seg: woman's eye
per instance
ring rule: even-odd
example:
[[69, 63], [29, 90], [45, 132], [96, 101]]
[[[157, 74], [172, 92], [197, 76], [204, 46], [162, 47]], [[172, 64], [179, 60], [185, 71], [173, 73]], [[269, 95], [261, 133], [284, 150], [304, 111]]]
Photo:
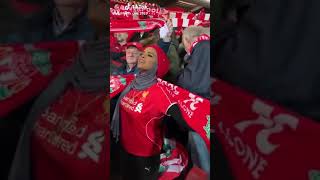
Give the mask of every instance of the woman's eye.
[[152, 55], [148, 54], [149, 57], [154, 57]]

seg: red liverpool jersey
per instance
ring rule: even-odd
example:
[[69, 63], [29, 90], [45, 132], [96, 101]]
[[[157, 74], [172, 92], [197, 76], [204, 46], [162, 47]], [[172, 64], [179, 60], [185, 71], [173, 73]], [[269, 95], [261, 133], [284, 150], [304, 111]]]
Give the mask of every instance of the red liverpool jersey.
[[132, 90], [128, 93], [122, 98], [120, 107], [121, 129], [121, 143], [127, 152], [137, 156], [147, 157], [153, 155], [160, 154], [163, 142], [162, 120], [170, 106], [173, 104], [167, 96], [162, 88], [159, 84], [155, 84], [145, 90]]

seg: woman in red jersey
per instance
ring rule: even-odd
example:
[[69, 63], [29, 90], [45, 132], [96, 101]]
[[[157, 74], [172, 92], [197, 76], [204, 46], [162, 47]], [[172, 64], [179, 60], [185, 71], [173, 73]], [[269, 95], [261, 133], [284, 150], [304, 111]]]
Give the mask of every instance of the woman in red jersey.
[[138, 60], [138, 66], [139, 72], [136, 77], [124, 90], [121, 94], [117, 103], [111, 125], [113, 136], [117, 141], [120, 135], [120, 143], [123, 150], [121, 155], [123, 172], [124, 179], [137, 179], [142, 180], [146, 179], [150, 180], [154, 179], [158, 179], [158, 173], [160, 162], [160, 155], [163, 143], [163, 123], [162, 121], [165, 116], [172, 116], [185, 131], [192, 131], [185, 121], [178, 105], [169, 98], [165, 91], [163, 86], [159, 83], [157, 77], [163, 77], [167, 72], [169, 68], [169, 62], [166, 55], [159, 46], [153, 45], [145, 48], [143, 53]]

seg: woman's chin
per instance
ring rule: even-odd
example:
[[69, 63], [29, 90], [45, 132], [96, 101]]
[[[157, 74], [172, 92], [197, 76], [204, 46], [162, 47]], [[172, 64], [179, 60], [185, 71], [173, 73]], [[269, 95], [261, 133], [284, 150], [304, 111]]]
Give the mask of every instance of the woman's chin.
[[138, 62], [137, 64], [137, 68], [140, 70], [144, 70], [145, 69], [143, 65], [143, 64]]
[[142, 67], [140, 68], [138, 67], [139, 72], [143, 73], [144, 72], [148, 71], [148, 70]]

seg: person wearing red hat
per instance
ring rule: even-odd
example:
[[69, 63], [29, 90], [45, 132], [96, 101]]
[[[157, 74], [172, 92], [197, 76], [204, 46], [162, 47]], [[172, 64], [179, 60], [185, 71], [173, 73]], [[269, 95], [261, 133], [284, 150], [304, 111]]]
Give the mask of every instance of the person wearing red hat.
[[141, 44], [136, 42], [131, 42], [127, 44], [125, 52], [126, 63], [117, 70], [119, 71], [112, 72], [113, 75], [120, 74], [124, 75], [127, 74], [137, 74], [138, 72], [137, 63], [140, 55], [143, 50], [143, 48]]
[[129, 32], [115, 32], [110, 38], [112, 41], [109, 42], [113, 44], [109, 44], [112, 45], [111, 50], [111, 58], [116, 60], [120, 58], [125, 55], [125, 51], [127, 46], [127, 43], [130, 42], [134, 34]]
[[172, 116], [175, 121], [186, 131], [192, 131], [190, 127], [185, 123], [179, 107], [169, 99], [161, 85], [159, 85], [157, 77], [162, 78], [169, 70], [169, 61], [164, 51], [158, 45], [152, 45], [146, 47], [138, 60], [138, 64], [139, 72], [136, 77], [126, 88], [120, 95], [114, 112], [111, 124], [111, 129], [113, 136], [117, 142], [120, 138], [121, 152], [120, 163], [123, 179], [155, 180], [158, 179], [160, 162], [160, 155], [163, 145], [163, 118], [166, 116]]

